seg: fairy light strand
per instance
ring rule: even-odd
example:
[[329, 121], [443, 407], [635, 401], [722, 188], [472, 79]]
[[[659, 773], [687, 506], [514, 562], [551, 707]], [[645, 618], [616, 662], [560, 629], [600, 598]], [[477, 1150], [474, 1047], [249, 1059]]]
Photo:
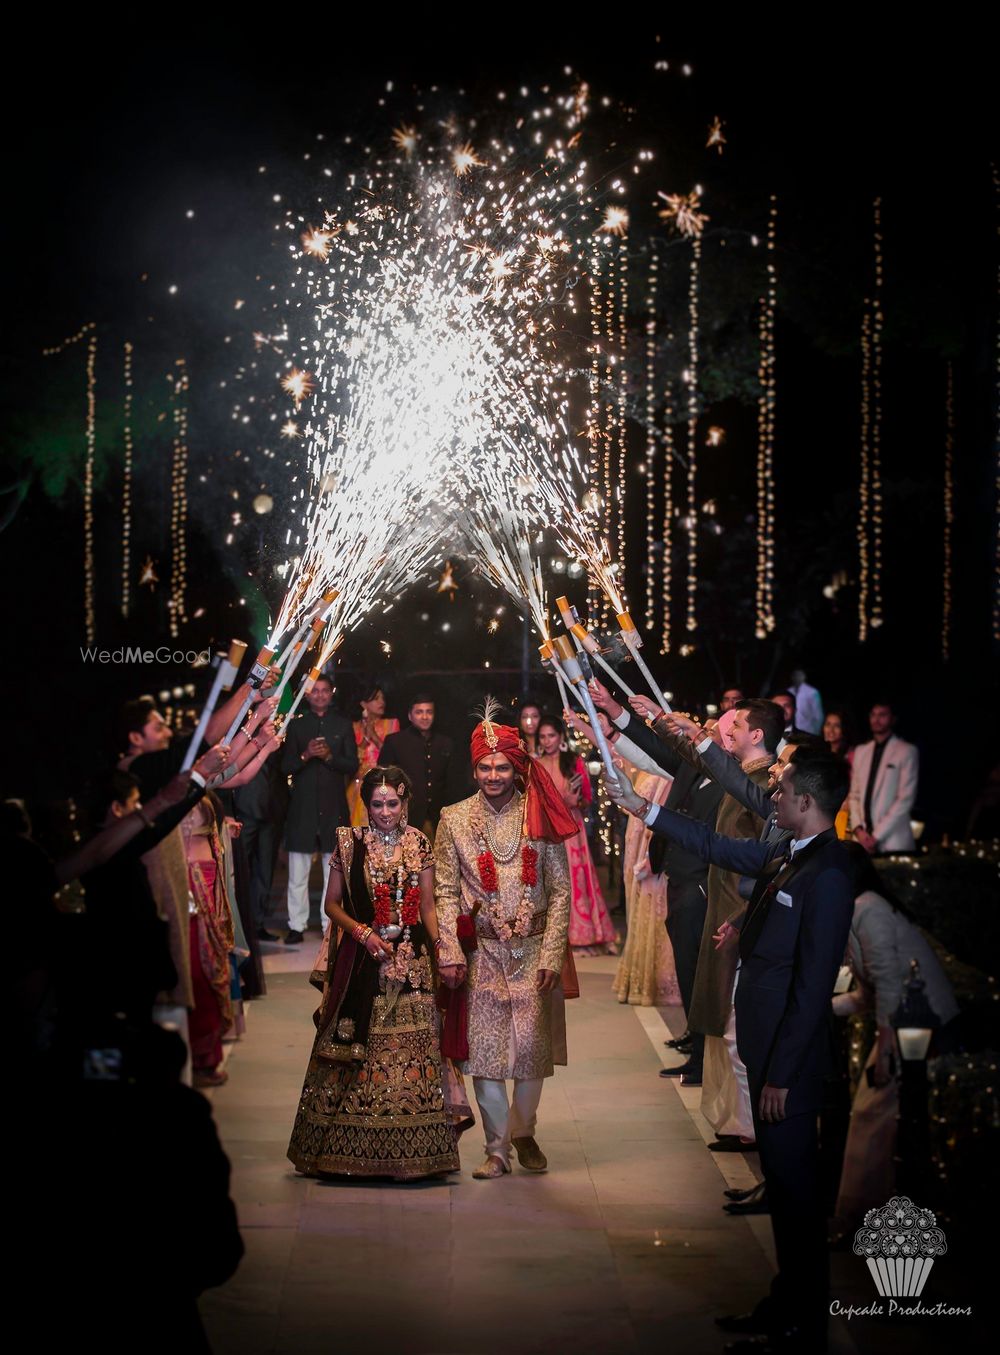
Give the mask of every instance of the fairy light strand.
[[75, 333], [58, 344], [41, 350], [44, 356], [56, 356], [86, 338], [86, 400], [84, 480], [83, 487], [84, 533], [83, 567], [84, 577], [84, 610], [86, 643], [93, 644], [96, 639], [94, 535], [94, 515], [93, 500], [96, 441], [96, 374], [97, 340], [96, 322], [86, 323]]
[[[994, 576], [992, 620], [992, 634], [995, 642], [1000, 642], [1000, 320], [998, 320], [996, 338], [996, 378], [997, 412], [996, 456], [994, 489], [995, 499]], [[998, 210], [997, 233], [1000, 238], [1000, 169], [994, 161], [991, 169]], [[998, 299], [1000, 299], [1000, 266], [998, 266], [997, 278], [998, 286]]]
[[172, 397], [174, 426], [171, 483], [171, 571], [169, 607], [169, 624], [172, 638], [178, 636], [180, 623], [186, 620], [186, 556], [188, 427], [187, 394], [190, 387], [185, 359], [177, 359], [175, 365], [180, 370], [172, 377], [173, 387]]
[[775, 627], [773, 601], [775, 513], [774, 448], [776, 401], [776, 365], [775, 332], [777, 277], [775, 254], [777, 221], [777, 196], [771, 194], [768, 220], [765, 291], [760, 301], [758, 378], [760, 389], [758, 400], [757, 511], [757, 561], [755, 634], [758, 639], [764, 639]]
[[656, 574], [654, 567], [656, 535], [656, 521], [655, 517], [657, 460], [656, 455], [656, 352], [658, 273], [659, 261], [657, 252], [654, 247], [650, 252], [647, 270], [645, 348], [645, 557], [645, 623], [647, 631], [652, 631], [655, 624]]
[[882, 404], [883, 257], [882, 253], [881, 198], [876, 198], [874, 205], [874, 229], [873, 233], [875, 276], [871, 332], [871, 367], [872, 389], [871, 432], [871, 513], [872, 557], [870, 627], [879, 628], [883, 622], [882, 576], [883, 520], [883, 502], [881, 456]]
[[[592, 504], [600, 493], [601, 393], [601, 326], [602, 304], [601, 271], [602, 252], [595, 246], [591, 252], [589, 278], [590, 283], [591, 360], [588, 372], [589, 399], [587, 425], [589, 452], [587, 485]], [[601, 602], [600, 591], [591, 579], [588, 591], [588, 616], [596, 618]]]
[[[618, 260], [613, 252], [609, 258], [608, 283], [605, 299], [604, 324], [606, 347], [605, 377], [608, 389], [604, 401], [605, 422], [602, 432], [604, 523], [612, 559], [617, 559], [618, 526], [615, 516], [615, 494], [613, 452], [616, 440], [616, 406], [612, 377], [617, 356], [615, 327], [616, 299], [618, 284]], [[605, 623], [611, 618], [606, 596], [603, 600], [602, 612]]]
[[868, 630], [869, 552], [870, 486], [871, 355], [869, 303], [866, 297], [862, 318], [861, 333], [861, 404], [860, 427], [860, 472], [857, 535], [859, 558], [858, 624], [858, 638], [860, 642], [866, 641]]
[[131, 537], [132, 529], [133, 458], [132, 407], [133, 401], [132, 378], [133, 344], [127, 340], [123, 346], [124, 359], [123, 364], [124, 397], [123, 404], [123, 438], [124, 452], [122, 506], [122, 590], [121, 611], [122, 617], [128, 617], [130, 604]]
[[941, 648], [942, 660], [947, 662], [950, 656], [952, 593], [952, 533], [954, 518], [954, 437], [955, 430], [953, 365], [950, 361], [947, 365], [946, 384], [946, 418], [943, 485], [943, 555]]
[[[663, 416], [663, 506], [662, 529], [662, 571], [660, 589], [663, 613], [663, 623], [660, 649], [662, 654], [669, 654], [671, 639], [672, 564], [674, 508], [673, 485], [673, 472], [675, 457], [673, 387], [668, 375], [663, 388], [664, 411]], [[667, 352], [671, 350], [674, 337], [673, 332], [668, 328], [665, 338]]]
[[[698, 513], [697, 491], [698, 362], [699, 358], [698, 332], [699, 316], [699, 283], [701, 248], [700, 235], [692, 238], [692, 249], [689, 280], [689, 352], [687, 418], [687, 589], [685, 630], [690, 638], [697, 628]], [[694, 648], [690, 640], [681, 647], [681, 654], [690, 654]]]
[[626, 463], [627, 445], [627, 421], [626, 416], [627, 394], [627, 375], [628, 307], [629, 299], [628, 276], [629, 257], [627, 240], [623, 239], [619, 246], [618, 358], [617, 387], [617, 442], [618, 452], [617, 521], [618, 525], [616, 554], [620, 590], [624, 598], [626, 594], [626, 577], [627, 467]]

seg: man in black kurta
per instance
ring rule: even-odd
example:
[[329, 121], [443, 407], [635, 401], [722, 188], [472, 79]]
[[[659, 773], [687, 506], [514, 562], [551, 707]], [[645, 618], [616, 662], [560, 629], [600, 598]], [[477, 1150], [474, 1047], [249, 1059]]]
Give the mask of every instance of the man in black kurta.
[[324, 895], [332, 856], [336, 842], [336, 829], [349, 823], [344, 779], [357, 773], [357, 754], [352, 726], [347, 719], [331, 710], [333, 687], [329, 678], [320, 676], [308, 696], [309, 711], [299, 714], [289, 726], [281, 763], [282, 772], [291, 778], [291, 792], [284, 839], [288, 854], [288, 929], [285, 944], [301, 944], [309, 919], [309, 874], [313, 855], [317, 850], [322, 854]]
[[408, 712], [410, 723], [406, 729], [390, 735], [384, 741], [379, 761], [384, 766], [398, 766], [408, 774], [413, 786], [408, 811], [409, 822], [422, 831], [433, 841], [442, 808], [456, 798], [452, 765], [453, 744], [451, 739], [434, 730], [435, 706], [432, 697], [419, 693], [411, 701]]

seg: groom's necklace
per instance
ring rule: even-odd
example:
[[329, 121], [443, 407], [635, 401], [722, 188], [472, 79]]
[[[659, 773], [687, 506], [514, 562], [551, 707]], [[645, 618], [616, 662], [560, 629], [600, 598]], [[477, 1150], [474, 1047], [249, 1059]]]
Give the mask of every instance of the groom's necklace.
[[522, 835], [522, 814], [514, 813], [505, 814], [487, 810], [485, 817], [485, 828], [488, 845], [495, 860], [499, 863], [506, 863], [512, 860], [520, 843]]

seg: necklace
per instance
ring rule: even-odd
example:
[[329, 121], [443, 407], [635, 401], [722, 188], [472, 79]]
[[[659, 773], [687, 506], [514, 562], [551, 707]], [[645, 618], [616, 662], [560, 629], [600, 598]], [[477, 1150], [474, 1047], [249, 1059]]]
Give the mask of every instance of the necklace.
[[373, 826], [371, 830], [384, 847], [393, 847], [398, 844], [401, 835], [398, 826], [392, 829], [386, 831]]
[[484, 817], [486, 838], [492, 855], [497, 862], [505, 864], [512, 860], [521, 841], [523, 830], [523, 804], [520, 814], [505, 814], [503, 810], [498, 813], [488, 810]]

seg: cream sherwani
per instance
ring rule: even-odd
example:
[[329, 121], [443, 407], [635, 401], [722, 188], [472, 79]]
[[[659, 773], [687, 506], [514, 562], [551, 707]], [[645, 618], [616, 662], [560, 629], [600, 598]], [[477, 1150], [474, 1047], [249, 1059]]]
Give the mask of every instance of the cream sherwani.
[[[538, 841], [530, 843], [538, 853], [537, 882], [530, 891], [533, 905], [532, 935], [501, 940], [493, 929], [477, 864], [485, 817], [495, 813], [480, 793], [443, 810], [434, 846], [436, 909], [442, 942], [440, 964], [468, 964], [468, 1030], [469, 1058], [462, 1070], [473, 1077], [495, 1080], [544, 1078], [553, 1075], [552, 994], [540, 994], [535, 986], [538, 969], [561, 972], [566, 950], [570, 905], [569, 871], [565, 846]], [[504, 920], [513, 921], [523, 892], [521, 850], [508, 863], [497, 861], [499, 903]], [[459, 913], [470, 914], [477, 903], [481, 905], [476, 916], [477, 949], [466, 959], [457, 940], [456, 925]], [[524, 798], [517, 793], [496, 818], [498, 831], [506, 829], [508, 816], [521, 817]]]

